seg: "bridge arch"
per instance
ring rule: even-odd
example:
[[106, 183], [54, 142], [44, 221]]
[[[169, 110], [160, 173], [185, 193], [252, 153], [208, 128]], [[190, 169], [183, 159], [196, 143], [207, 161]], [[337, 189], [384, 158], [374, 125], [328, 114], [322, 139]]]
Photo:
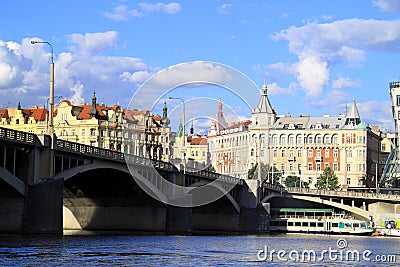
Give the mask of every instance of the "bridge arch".
[[336, 202], [318, 197], [299, 195], [293, 195], [281, 194], [277, 192], [271, 192], [271, 193], [262, 199], [261, 203], [263, 203], [268, 202], [271, 198], [278, 197], [282, 197], [295, 199], [307, 201], [315, 203], [322, 204], [341, 209], [352, 213], [353, 214], [357, 215], [365, 219], [368, 219], [370, 215], [374, 216], [375, 217], [372, 213], [366, 210], [359, 208], [347, 205], [346, 205]]
[[203, 186], [210, 186], [213, 188], [217, 189], [218, 191], [223, 193], [225, 197], [227, 197], [230, 202], [233, 206], [237, 213], [240, 213], [240, 206], [236, 200], [229, 194], [226, 189], [225, 189], [219, 184], [215, 182], [211, 185], [211, 184], [204, 181], [199, 181], [201, 182], [197, 182], [191, 185], [191, 187], [195, 187], [191, 189], [186, 193], [193, 193], [193, 191]]
[[26, 187], [25, 183], [10, 172], [7, 169], [0, 167], [0, 178], [8, 184], [20, 194], [23, 196], [26, 196]]
[[[110, 169], [120, 171], [127, 174], [132, 175], [130, 171], [126, 165], [118, 163], [94, 161], [90, 164], [86, 164], [71, 168], [59, 173], [54, 176], [55, 179], [63, 179], [65, 183], [66, 181], [79, 174], [100, 169]], [[149, 188], [152, 193], [152, 197], [164, 203], [167, 203], [167, 197], [153, 184], [146, 178], [137, 171], [134, 175], [148, 188]], [[137, 184], [137, 180], [132, 177], [135, 181]]]

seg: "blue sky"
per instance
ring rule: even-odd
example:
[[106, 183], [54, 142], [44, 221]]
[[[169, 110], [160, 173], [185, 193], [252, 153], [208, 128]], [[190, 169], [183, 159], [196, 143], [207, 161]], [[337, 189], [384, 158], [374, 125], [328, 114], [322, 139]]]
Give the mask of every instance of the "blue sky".
[[[82, 1], [16, 0], [2, 2], [0, 14], [0, 108], [17, 105], [20, 100], [23, 107], [45, 104], [48, 97], [50, 48], [45, 45], [31, 45], [30, 40], [44, 40], [53, 44], [55, 67], [55, 94], [73, 100], [75, 104], [89, 102], [95, 89], [99, 101], [111, 105], [118, 102], [125, 107], [136, 104], [131, 100], [140, 85], [159, 71], [183, 62], [203, 61], [220, 63], [232, 67], [246, 76], [260, 88], [266, 79], [270, 100], [278, 114], [336, 115], [344, 112], [354, 98], [358, 106], [362, 119], [371, 125], [378, 125], [384, 129], [393, 130], [388, 83], [400, 80], [399, 58], [400, 46], [400, 0], [347, 0], [325, 1], [309, 0], [251, 1], [209, 1], [108, 1], [88, 0]], [[196, 91], [178, 90], [169, 94], [187, 101], [199, 95], [214, 99], [206, 103], [188, 104], [186, 110], [188, 117], [195, 117], [204, 110], [214, 114], [217, 109], [216, 104], [221, 97], [226, 106], [232, 108], [234, 116], [227, 113], [229, 121], [250, 117], [250, 110], [235, 100], [224, 101], [230, 97], [213, 86], [203, 86]], [[241, 92], [243, 98], [257, 99], [260, 93], [250, 86]], [[193, 68], [191, 75], [195, 78], [203, 69]], [[180, 101], [169, 101], [168, 105], [174, 107]], [[143, 102], [137, 108], [147, 108]], [[177, 119], [179, 112], [172, 112]]]

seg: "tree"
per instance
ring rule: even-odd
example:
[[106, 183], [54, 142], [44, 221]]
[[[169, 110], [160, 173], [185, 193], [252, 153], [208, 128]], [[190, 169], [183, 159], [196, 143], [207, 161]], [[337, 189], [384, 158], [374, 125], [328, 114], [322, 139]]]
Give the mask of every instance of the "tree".
[[[261, 180], [265, 181], [269, 179], [269, 181], [273, 181], [273, 184], [278, 185], [280, 185], [280, 181], [282, 174], [277, 168], [273, 166], [271, 167], [270, 168], [268, 164], [265, 164], [261, 163]], [[253, 167], [248, 170], [248, 179], [257, 179], [258, 177], [258, 163], [256, 163]], [[272, 178], [273, 175], [273, 179]]]
[[317, 188], [320, 189], [336, 190], [340, 188], [340, 184], [339, 183], [338, 178], [335, 174], [333, 170], [328, 167], [326, 168], [325, 168], [323, 173], [317, 178]]
[[285, 186], [288, 187], [296, 187], [309, 188], [309, 183], [307, 182], [301, 181], [300, 177], [294, 175], [290, 175], [286, 177], [285, 182]]

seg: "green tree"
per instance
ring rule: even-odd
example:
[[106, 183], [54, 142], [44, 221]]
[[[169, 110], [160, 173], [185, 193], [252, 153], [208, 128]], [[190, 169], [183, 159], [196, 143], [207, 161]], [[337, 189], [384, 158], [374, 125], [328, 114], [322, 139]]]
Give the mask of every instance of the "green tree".
[[[294, 175], [290, 175], [286, 177], [285, 182], [285, 186], [288, 187], [296, 187], [309, 188], [309, 183], [307, 182], [301, 181], [300, 177]], [[300, 184], [301, 182], [301, 186]]]
[[333, 170], [328, 167], [326, 168], [325, 168], [323, 173], [317, 178], [317, 188], [320, 189], [336, 190], [340, 188], [340, 184], [339, 183], [338, 178], [335, 174]]
[[[272, 180], [272, 175], [273, 177], [273, 184], [278, 185], [280, 185], [279, 181], [280, 181], [282, 174], [276, 167], [271, 166], [270, 168], [268, 164], [265, 164], [261, 163], [261, 179], [265, 181], [269, 179], [271, 182]], [[258, 177], [258, 163], [256, 163], [253, 167], [248, 170], [248, 179], [257, 179]]]

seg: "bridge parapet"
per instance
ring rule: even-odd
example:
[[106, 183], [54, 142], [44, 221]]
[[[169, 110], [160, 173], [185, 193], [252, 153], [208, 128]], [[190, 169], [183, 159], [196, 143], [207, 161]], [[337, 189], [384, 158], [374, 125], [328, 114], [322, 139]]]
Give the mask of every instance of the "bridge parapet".
[[343, 197], [352, 198], [369, 199], [390, 200], [396, 201], [400, 201], [400, 196], [398, 195], [384, 194], [378, 194], [367, 192], [342, 191], [326, 190], [317, 189], [299, 188], [286, 188], [286, 191], [290, 193], [299, 193], [303, 194], [316, 195]]
[[0, 139], [2, 140], [9, 141], [26, 144], [33, 145], [35, 144], [35, 139], [36, 135], [32, 133], [28, 133], [11, 129], [1, 128], [0, 129]]
[[214, 172], [213, 172], [206, 170], [201, 170], [194, 168], [187, 167], [186, 169], [186, 173], [204, 178], [211, 180], [216, 180], [218, 179], [224, 182], [237, 184], [239, 185], [243, 185], [243, 181], [242, 179], [231, 176], [221, 174]]

